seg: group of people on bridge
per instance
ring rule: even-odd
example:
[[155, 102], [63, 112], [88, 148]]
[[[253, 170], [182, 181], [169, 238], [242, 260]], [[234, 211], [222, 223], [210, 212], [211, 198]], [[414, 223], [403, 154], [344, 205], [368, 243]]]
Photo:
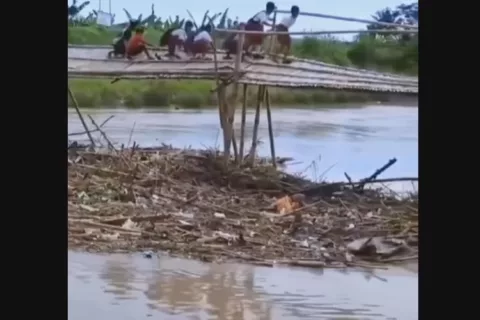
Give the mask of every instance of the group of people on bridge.
[[[161, 47], [165, 46], [169, 48], [166, 57], [181, 59], [176, 50], [182, 50], [189, 56], [195, 59], [209, 59], [205, 57], [213, 46], [212, 31], [212, 27], [211, 23], [205, 25], [195, 29], [193, 21], [187, 21], [180, 27], [168, 29], [162, 36], [159, 42]], [[279, 45], [275, 53], [284, 53], [284, 62], [291, 51], [291, 38], [287, 31], [294, 25], [299, 14], [299, 7], [294, 5], [289, 15], [283, 17], [278, 24], [274, 24], [271, 15], [276, 9], [274, 2], [267, 2], [265, 9], [257, 13], [245, 23], [240, 23], [238, 28], [248, 31], [256, 31], [263, 32], [265, 26], [272, 27], [272, 31], [286, 32], [285, 34], [277, 35], [276, 39]], [[130, 59], [143, 53], [150, 59], [163, 59], [156, 53], [154, 58], [149, 52], [148, 47], [157, 47], [145, 41], [145, 27], [140, 25], [139, 21], [132, 20], [123, 31], [120, 37], [115, 39], [113, 45], [114, 50], [109, 53], [109, 57], [116, 56], [126, 57]], [[245, 34], [244, 42], [242, 51], [254, 58], [263, 58], [262, 54], [253, 54], [253, 50], [260, 52], [264, 39], [264, 35], [260, 34]], [[226, 52], [224, 59], [231, 59], [231, 54], [237, 54], [237, 50], [239, 35], [238, 33], [230, 33], [224, 41], [222, 47]]]

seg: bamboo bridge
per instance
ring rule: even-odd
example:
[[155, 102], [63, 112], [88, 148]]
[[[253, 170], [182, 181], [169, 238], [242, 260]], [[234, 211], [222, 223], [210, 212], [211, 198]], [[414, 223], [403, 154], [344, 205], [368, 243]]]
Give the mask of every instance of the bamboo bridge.
[[[416, 77], [401, 76], [373, 71], [339, 66], [311, 60], [293, 58], [292, 63], [288, 64], [277, 63], [269, 59], [256, 60], [245, 58], [238, 71], [239, 75], [238, 83], [244, 84], [299, 88], [317, 88], [374, 92], [385, 92], [403, 94], [418, 94], [418, 81]], [[223, 80], [231, 78], [235, 71], [235, 60], [224, 60], [222, 52], [217, 53], [217, 67], [212, 53], [209, 61], [184, 59], [176, 60], [143, 60], [107, 59], [107, 53], [111, 50], [111, 46], [68, 45], [68, 77], [73, 78], [113, 78], [117, 77], [131, 79], [214, 79], [218, 76]]]
[[[295, 58], [288, 64], [274, 62], [270, 58], [260, 59], [241, 59], [240, 54], [231, 60], [225, 60], [222, 52], [213, 46], [213, 51], [209, 56], [209, 60], [193, 60], [186, 56], [179, 59], [146, 60], [142, 58], [133, 60], [119, 59], [107, 59], [108, 51], [113, 50], [111, 46], [68, 45], [68, 78], [141, 79], [210, 79], [216, 81], [216, 88], [211, 91], [216, 92], [218, 103], [221, 128], [223, 129], [224, 151], [225, 164], [230, 161], [230, 150], [232, 145], [236, 163], [244, 162], [244, 138], [246, 115], [246, 93], [248, 85], [258, 85], [258, 90], [252, 144], [247, 160], [253, 165], [257, 144], [257, 137], [261, 104], [266, 105], [272, 163], [275, 167], [276, 161], [270, 102], [268, 87], [307, 88], [387, 93], [406, 95], [418, 95], [418, 78], [348, 67], [344, 67], [317, 61]], [[233, 126], [236, 106], [239, 96], [239, 84], [243, 84], [243, 102], [241, 120], [240, 144], [238, 147]], [[214, 30], [215, 34], [219, 32], [238, 34], [237, 53], [242, 51], [245, 34], [256, 34], [260, 32], [240, 30]], [[79, 116], [87, 132], [89, 132], [77, 105], [73, 94], [69, 87], [68, 92], [75, 105]], [[355, 31], [338, 31], [333, 33], [385, 32], [385, 30], [357, 30]], [[285, 32], [265, 32], [266, 37]], [[388, 32], [419, 32], [409, 30], [387, 31]], [[332, 32], [317, 32], [314, 34], [330, 33]], [[231, 92], [227, 95], [227, 88], [231, 88]], [[94, 147], [93, 139], [88, 135]], [[157, 48], [151, 51], [162, 51]], [[299, 34], [313, 34], [303, 32]]]

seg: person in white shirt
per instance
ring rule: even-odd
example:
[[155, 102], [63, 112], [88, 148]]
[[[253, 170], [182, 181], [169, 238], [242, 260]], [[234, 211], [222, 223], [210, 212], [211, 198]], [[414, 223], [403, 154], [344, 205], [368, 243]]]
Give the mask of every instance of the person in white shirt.
[[[246, 22], [245, 29], [247, 31], [259, 31], [264, 32], [264, 25], [271, 26], [269, 15], [276, 9], [274, 2], [267, 2], [266, 9], [259, 12]], [[264, 37], [260, 34], [246, 34], [245, 36], [244, 47], [248, 54], [252, 46], [258, 47], [262, 47]]]
[[212, 26], [209, 24], [204, 27], [197, 33], [193, 39], [193, 42], [189, 45], [188, 51], [192, 53], [195, 59], [200, 54], [202, 59], [206, 59], [206, 53], [212, 48], [213, 42], [211, 35]]
[[[275, 26], [274, 30], [281, 32], [289, 32], [289, 30], [294, 24], [299, 14], [299, 6], [291, 6], [291, 15], [284, 17], [279, 24]], [[284, 63], [288, 63], [290, 62], [287, 58], [291, 51], [291, 36], [288, 34], [284, 34], [280, 35], [277, 35], [276, 38], [280, 48], [276, 51], [278, 55], [279, 54], [284, 53]]]
[[175, 57], [180, 59], [181, 57], [175, 54], [176, 48], [179, 47], [185, 47], [185, 43], [187, 39], [187, 34], [191, 31], [193, 27], [193, 23], [190, 21], [185, 21], [185, 28], [172, 28], [167, 30], [162, 36], [160, 40], [160, 46], [168, 46], [168, 52], [167, 56], [171, 57]]

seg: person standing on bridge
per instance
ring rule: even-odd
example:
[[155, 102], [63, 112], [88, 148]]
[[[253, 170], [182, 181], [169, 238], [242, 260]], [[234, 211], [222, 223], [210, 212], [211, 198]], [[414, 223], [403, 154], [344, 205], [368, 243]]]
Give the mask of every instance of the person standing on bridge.
[[144, 37], [145, 29], [143, 26], [140, 26], [135, 29], [135, 33], [131, 39], [128, 42], [126, 49], [126, 55], [128, 59], [132, 59], [133, 57], [137, 56], [142, 53], [145, 53], [149, 60], [150, 59], [154, 59], [150, 54], [147, 48], [147, 46], [153, 46], [147, 42], [146, 41]]
[[[274, 2], [267, 2], [266, 9], [259, 12], [255, 16], [248, 20], [245, 26], [245, 31], [257, 31], [264, 32], [264, 25], [269, 26], [273, 26], [269, 21], [273, 20], [268, 16], [276, 9]], [[264, 36], [260, 34], [246, 34], [245, 36], [244, 47], [248, 55], [251, 48], [260, 49], [263, 43]]]
[[[300, 12], [298, 6], [295, 5], [291, 7], [291, 14], [283, 18], [279, 24], [274, 27], [274, 31], [283, 32], [289, 32], [289, 30], [295, 23], [298, 16]], [[275, 51], [278, 54], [284, 53], [284, 58], [283, 63], [287, 63], [291, 62], [287, 59], [291, 52], [291, 38], [290, 34], [284, 34], [280, 35], [277, 35], [276, 38], [279, 45], [279, 50]], [[276, 56], [274, 59], [277, 60]]]

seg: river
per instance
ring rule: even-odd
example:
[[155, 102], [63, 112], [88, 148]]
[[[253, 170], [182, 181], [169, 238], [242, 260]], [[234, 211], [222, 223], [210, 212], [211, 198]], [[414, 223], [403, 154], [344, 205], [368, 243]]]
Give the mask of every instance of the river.
[[[361, 272], [255, 267], [244, 265], [217, 265], [161, 256], [147, 259], [140, 255], [96, 255], [69, 251], [69, 319], [140, 319], [144, 318], [177, 319], [418, 319], [418, 278], [416, 272], [403, 269], [375, 271], [375, 275]], [[399, 161], [383, 174], [381, 178], [412, 176], [418, 176], [418, 108], [374, 105], [353, 108], [284, 108], [274, 109], [272, 115], [277, 155], [296, 159], [285, 170], [292, 172], [302, 172], [312, 179], [345, 180], [344, 171], [356, 181], [369, 175], [395, 156]], [[103, 128], [112, 141], [125, 144], [135, 141], [142, 146], [155, 146], [162, 142], [179, 147], [203, 148], [221, 145], [217, 110], [186, 111], [101, 109], [97, 110], [82, 110], [100, 123], [111, 115], [115, 116]], [[260, 155], [269, 155], [268, 133], [266, 114], [262, 112], [259, 137], [262, 142], [259, 151]], [[84, 131], [74, 111], [69, 109], [69, 132]], [[410, 184], [396, 183], [387, 185], [396, 192], [409, 191], [417, 187]], [[251, 139], [254, 114], [251, 109], [247, 115], [247, 138]], [[87, 136], [74, 136], [84, 141]]]

